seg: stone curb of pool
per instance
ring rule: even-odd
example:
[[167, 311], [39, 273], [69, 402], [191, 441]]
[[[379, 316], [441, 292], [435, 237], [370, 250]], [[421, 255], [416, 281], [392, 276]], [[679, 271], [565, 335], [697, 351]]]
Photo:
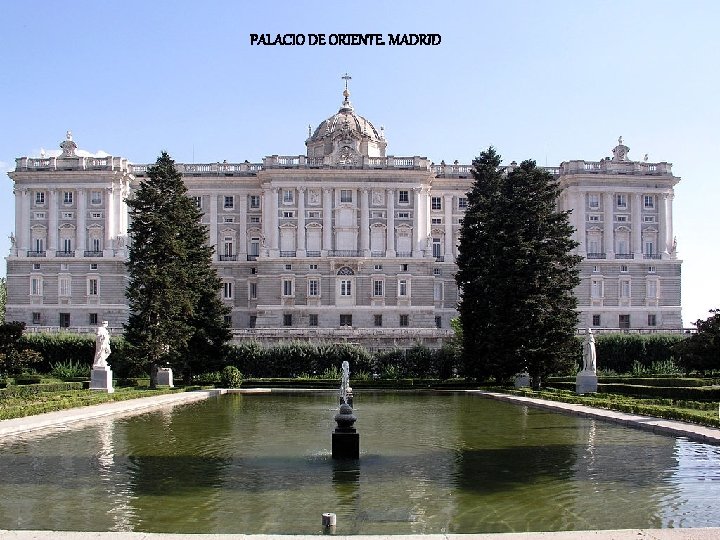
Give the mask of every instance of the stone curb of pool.
[[699, 442], [714, 444], [720, 444], [720, 429], [686, 423], [679, 421], [662, 419], [653, 417], [595, 408], [588, 406], [499, 393], [471, 390], [467, 392], [498, 400], [531, 406], [538, 408], [553, 410], [586, 417], [608, 421], [649, 431], [656, 433], [684, 437]]

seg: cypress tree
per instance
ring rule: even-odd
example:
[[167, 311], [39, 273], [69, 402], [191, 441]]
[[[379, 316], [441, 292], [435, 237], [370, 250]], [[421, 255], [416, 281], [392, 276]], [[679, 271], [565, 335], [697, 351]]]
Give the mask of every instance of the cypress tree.
[[575, 349], [574, 335], [577, 322], [576, 301], [572, 290], [579, 284], [578, 264], [582, 258], [570, 253], [578, 244], [572, 240], [569, 213], [556, 210], [561, 189], [556, 179], [529, 159], [509, 172], [500, 169], [501, 158], [492, 147], [473, 161], [474, 184], [468, 195], [468, 206], [462, 223], [456, 280], [462, 295], [459, 307], [463, 336], [463, 359], [466, 375], [480, 379], [494, 378], [503, 382], [516, 373], [527, 369], [536, 385], [548, 374], [569, 369], [573, 364]]
[[136, 371], [150, 371], [152, 384], [156, 382], [155, 376], [158, 366], [169, 364], [186, 376], [219, 356], [222, 346], [231, 336], [224, 318], [229, 312], [219, 298], [221, 282], [212, 263], [213, 246], [208, 245], [208, 230], [200, 221], [202, 214], [189, 197], [181, 175], [175, 168], [174, 162], [166, 152], [162, 152], [154, 165], [148, 168], [148, 178], [143, 180], [132, 198], [127, 201], [131, 220], [129, 231], [131, 240], [128, 261], [129, 283], [126, 293], [130, 311], [125, 337], [132, 348]]

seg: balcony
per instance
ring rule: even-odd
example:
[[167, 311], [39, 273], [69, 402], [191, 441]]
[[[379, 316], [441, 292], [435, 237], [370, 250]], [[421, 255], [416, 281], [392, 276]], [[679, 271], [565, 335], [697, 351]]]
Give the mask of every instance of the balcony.
[[46, 255], [46, 251], [42, 250], [44, 251], [28, 251], [27, 254], [28, 257], [45, 257]]
[[328, 250], [328, 255], [332, 257], [358, 257], [362, 256], [361, 252], [357, 250]]
[[402, 252], [398, 251], [397, 253], [396, 251], [396, 257], [412, 257], [412, 252]]
[[309, 257], [320, 257], [321, 255], [321, 251], [306, 251], [306, 256]]
[[634, 259], [634, 254], [632, 253], [616, 253], [615, 256], [616, 259]]
[[247, 261], [255, 261], [258, 259], [258, 255], [256, 254], [248, 254], [247, 257]]
[[384, 251], [372, 251], [371, 254], [372, 257], [384, 257], [386, 256], [386, 252]]
[[438, 262], [445, 262], [445, 257], [443, 256], [435, 256], [435, 261]]
[[56, 251], [55, 254], [56, 257], [73, 257], [75, 256], [75, 252], [73, 251]]
[[296, 251], [280, 251], [279, 254], [280, 257], [296, 257]]
[[223, 254], [225, 255], [219, 255], [219, 260], [222, 261], [237, 261], [239, 256], [235, 255]]
[[102, 257], [103, 255], [103, 251], [99, 251], [91, 250], [89, 251], [84, 251], [84, 257]]
[[662, 258], [661, 254], [657, 253], [647, 253], [643, 254], [643, 259], [647, 259], [658, 260]]
[[606, 253], [587, 253], [587, 259], [606, 259]]

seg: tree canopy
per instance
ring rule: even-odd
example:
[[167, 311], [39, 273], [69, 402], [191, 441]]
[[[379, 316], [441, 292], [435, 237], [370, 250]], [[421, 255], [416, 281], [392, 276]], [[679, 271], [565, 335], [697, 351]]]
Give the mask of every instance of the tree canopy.
[[501, 158], [491, 146], [473, 161], [474, 184], [468, 195], [468, 204], [461, 228], [456, 281], [461, 292], [459, 311], [463, 334], [463, 360], [466, 375], [480, 379], [506, 380], [516, 373], [527, 370], [536, 384], [548, 374], [569, 370], [574, 363], [577, 344], [573, 338], [577, 322], [576, 301], [572, 290], [579, 284], [578, 264], [582, 258], [571, 253], [577, 244], [572, 238], [573, 229], [569, 221], [569, 212], [556, 209], [561, 189], [556, 179], [529, 159], [506, 171], [500, 167]]
[[681, 363], [687, 371], [709, 372], [720, 369], [720, 309], [710, 309], [711, 316], [704, 320], [698, 320], [693, 324], [697, 327], [697, 332], [681, 342], [675, 347], [681, 358]]
[[225, 317], [230, 311], [219, 299], [221, 282], [212, 263], [213, 247], [208, 244], [208, 230], [201, 222], [202, 213], [188, 196], [181, 175], [175, 168], [174, 162], [166, 152], [162, 152], [154, 165], [148, 168], [148, 178], [143, 180], [132, 198], [127, 201], [131, 220], [129, 229], [131, 242], [128, 262], [129, 284], [126, 292], [130, 313], [125, 336], [132, 349], [137, 371], [154, 371], [153, 366], [168, 364], [186, 375], [199, 367], [219, 360], [222, 347], [231, 336]]

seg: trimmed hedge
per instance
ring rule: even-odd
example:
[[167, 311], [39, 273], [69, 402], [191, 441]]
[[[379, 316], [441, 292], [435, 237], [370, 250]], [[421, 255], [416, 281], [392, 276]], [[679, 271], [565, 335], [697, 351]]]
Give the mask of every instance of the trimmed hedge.
[[[720, 401], [720, 387], [716, 386], [661, 386], [634, 384], [608, 383], [598, 382], [598, 392], [601, 393], [613, 394], [636, 397], [657, 398], [665, 398], [677, 400], [706, 401]], [[548, 384], [548, 386], [555, 389], [574, 391], [576, 388], [575, 382], [567, 382], [554, 381]]]
[[61, 383], [52, 383], [25, 385], [13, 385], [0, 389], [0, 399], [10, 397], [25, 398], [36, 395], [49, 392], [61, 392], [79, 390], [83, 389], [83, 382], [63, 382]]
[[[679, 362], [674, 355], [673, 348], [676, 344], [686, 339], [689, 335], [683, 334], [666, 334], [662, 333], [650, 334], [636, 334], [615, 333], [611, 334], [599, 334], [595, 335], [598, 369], [615, 371], [617, 373], [632, 373], [633, 365], [637, 361], [643, 368], [650, 369], [655, 364], [671, 361]], [[578, 366], [582, 368], [582, 342], [585, 336], [578, 336]], [[679, 367], [683, 367], [680, 363]]]

